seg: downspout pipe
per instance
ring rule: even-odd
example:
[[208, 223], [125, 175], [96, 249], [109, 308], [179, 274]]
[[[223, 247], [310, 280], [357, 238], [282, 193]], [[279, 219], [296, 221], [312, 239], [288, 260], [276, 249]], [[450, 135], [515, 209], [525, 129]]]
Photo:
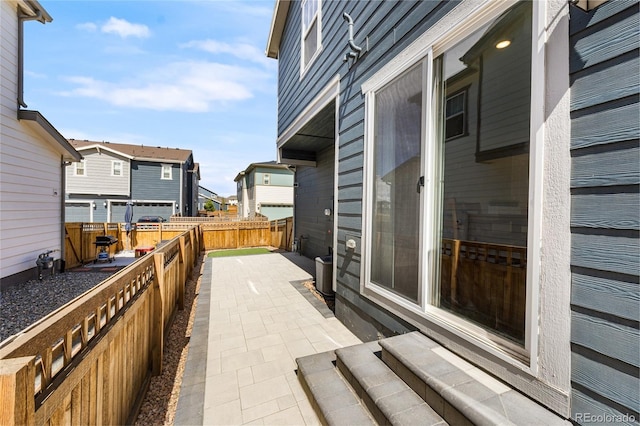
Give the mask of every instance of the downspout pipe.
[[60, 193], [61, 203], [61, 247], [60, 272], [64, 272], [66, 267], [65, 263], [66, 255], [66, 229], [65, 225], [66, 219], [65, 220], [66, 212], [65, 196], [66, 192], [66, 177], [67, 167], [72, 163], [61, 158], [61, 189]]
[[37, 20], [43, 23], [44, 19], [43, 14], [41, 10], [37, 10], [34, 16], [27, 15], [22, 13], [18, 15], [18, 86], [17, 101], [19, 107], [27, 108], [27, 105], [24, 101], [23, 95], [24, 87], [24, 39], [23, 22], [28, 21]]
[[362, 47], [356, 45], [354, 39], [354, 29], [353, 31], [354, 22], [350, 15], [346, 12], [343, 13], [343, 18], [348, 24], [349, 37], [348, 44], [352, 52], [350, 52], [346, 55], [355, 58], [357, 58], [361, 51], [362, 51]]

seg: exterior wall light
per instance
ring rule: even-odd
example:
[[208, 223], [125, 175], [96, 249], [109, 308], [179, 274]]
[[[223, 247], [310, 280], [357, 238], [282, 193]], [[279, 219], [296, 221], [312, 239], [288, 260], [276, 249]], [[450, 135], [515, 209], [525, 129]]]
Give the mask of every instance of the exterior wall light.
[[105, 200], [103, 204], [104, 208], [107, 208], [107, 203]]

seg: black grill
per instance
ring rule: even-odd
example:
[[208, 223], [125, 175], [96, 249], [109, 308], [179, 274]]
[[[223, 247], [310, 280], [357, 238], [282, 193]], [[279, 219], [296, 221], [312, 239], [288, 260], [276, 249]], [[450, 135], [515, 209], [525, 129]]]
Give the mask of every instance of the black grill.
[[98, 247], [108, 247], [118, 242], [118, 239], [112, 236], [108, 235], [106, 236], [97, 236], [95, 241], [94, 244]]

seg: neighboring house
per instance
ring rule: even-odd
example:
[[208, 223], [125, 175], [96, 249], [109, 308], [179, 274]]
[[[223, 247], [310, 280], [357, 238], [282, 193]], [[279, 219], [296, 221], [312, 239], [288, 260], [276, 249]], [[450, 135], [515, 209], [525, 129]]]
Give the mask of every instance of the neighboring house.
[[263, 163], [253, 163], [237, 175], [234, 180], [237, 184], [238, 215], [243, 218], [252, 217], [259, 213], [273, 220], [289, 217], [293, 215], [293, 197], [294, 173], [287, 165], [277, 164], [273, 161]]
[[218, 194], [205, 188], [202, 186], [198, 186], [198, 210], [205, 210], [205, 204], [210, 200], [212, 201], [216, 212], [221, 210], [222, 202]]
[[294, 230], [312, 258], [327, 242], [327, 229], [331, 230], [336, 316], [365, 341], [417, 330], [565, 418], [589, 423], [588, 415], [639, 418], [639, 315], [640, 311], [639, 186], [639, 5], [638, 1], [577, 2], [591, 7], [588, 12], [564, 0], [539, 1], [381, 2], [301, 0], [276, 2], [266, 55], [279, 61], [277, 156], [280, 162], [296, 166], [296, 210]]
[[228, 197], [227, 197], [225, 202], [223, 206], [223, 211], [229, 212], [227, 213], [229, 214], [237, 214], [238, 210], [238, 200], [236, 195], [232, 195]]
[[171, 215], [193, 216], [197, 214], [199, 172], [198, 163], [194, 163], [192, 152], [189, 150], [104, 142], [82, 141], [71, 139], [70, 143], [83, 155], [83, 160], [67, 168], [66, 199], [66, 222], [123, 222], [127, 200], [134, 200], [134, 220], [142, 216], [159, 215], [168, 220]]
[[23, 27], [26, 21], [38, 20], [42, 24], [53, 21], [46, 10], [36, 1], [11, 1], [1, 0], [0, 5], [1, 20], [0, 31], [0, 61], [2, 65], [0, 84], [0, 269], [1, 286], [20, 283], [36, 277], [36, 260], [41, 253], [51, 250], [57, 250], [51, 255], [56, 259], [63, 259], [65, 242], [64, 227], [64, 169], [70, 162], [79, 161], [82, 157], [55, 128], [38, 111], [28, 110], [23, 97]]

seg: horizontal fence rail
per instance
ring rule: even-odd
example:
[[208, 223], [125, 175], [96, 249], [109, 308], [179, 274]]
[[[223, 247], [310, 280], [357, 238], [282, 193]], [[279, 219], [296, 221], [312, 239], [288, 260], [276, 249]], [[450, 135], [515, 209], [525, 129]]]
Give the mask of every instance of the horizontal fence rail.
[[[166, 243], [28, 328], [2, 343], [0, 350], [0, 424], [129, 424], [137, 402], [142, 397], [151, 375], [157, 375], [161, 373], [164, 336], [175, 310], [184, 308], [185, 283], [195, 264], [202, 247], [202, 231], [198, 225], [183, 226], [183, 230], [167, 228]], [[85, 233], [121, 231], [119, 227], [110, 224], [82, 224]]]
[[170, 223], [197, 223], [220, 222], [267, 222], [269, 221], [268, 217], [259, 214], [252, 217], [246, 218], [242, 218], [235, 215], [210, 216], [204, 217], [191, 217], [175, 216], [171, 216]]

